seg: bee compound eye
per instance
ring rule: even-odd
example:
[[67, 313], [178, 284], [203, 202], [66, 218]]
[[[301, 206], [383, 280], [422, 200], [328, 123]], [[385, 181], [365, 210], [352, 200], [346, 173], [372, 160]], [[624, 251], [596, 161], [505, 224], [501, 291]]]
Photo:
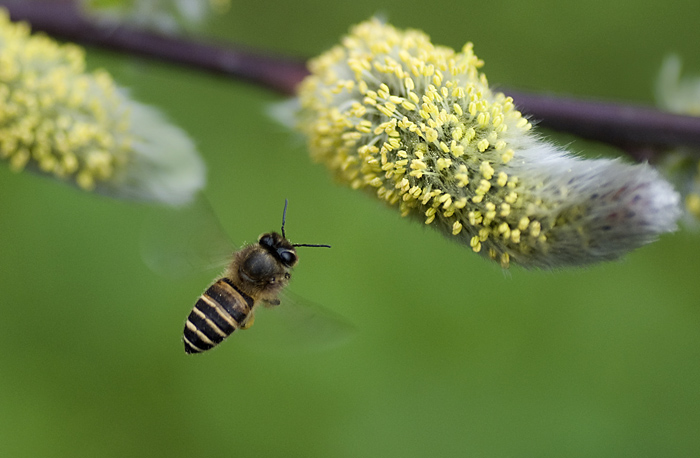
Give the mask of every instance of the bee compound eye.
[[272, 246], [273, 242], [273, 241], [272, 237], [268, 234], [265, 234], [260, 238], [259, 243], [261, 245], [269, 247]]
[[279, 255], [283, 263], [287, 265], [291, 265], [295, 263], [297, 259], [297, 257], [292, 251], [288, 250], [279, 250]]

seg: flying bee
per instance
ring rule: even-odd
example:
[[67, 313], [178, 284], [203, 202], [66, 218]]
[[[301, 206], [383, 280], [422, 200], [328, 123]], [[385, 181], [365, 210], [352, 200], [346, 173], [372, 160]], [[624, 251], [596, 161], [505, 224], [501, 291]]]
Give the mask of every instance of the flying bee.
[[271, 307], [281, 304], [278, 295], [288, 284], [291, 277], [290, 271], [298, 262], [296, 247], [330, 247], [329, 245], [309, 244], [292, 244], [285, 236], [285, 224], [287, 203], [285, 199], [281, 230], [281, 234], [274, 232], [262, 234], [256, 243], [246, 246], [234, 253], [233, 258], [221, 277], [215, 281], [199, 298], [188, 317], [184, 328], [183, 339], [186, 353], [199, 353], [213, 348], [238, 329], [246, 330], [254, 323], [256, 307], [261, 304]]

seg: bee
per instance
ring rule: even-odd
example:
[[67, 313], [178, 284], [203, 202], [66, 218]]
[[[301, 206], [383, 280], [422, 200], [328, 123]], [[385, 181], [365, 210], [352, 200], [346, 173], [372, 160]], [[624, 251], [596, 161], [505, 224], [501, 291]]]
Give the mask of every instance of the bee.
[[292, 244], [285, 235], [285, 222], [288, 203], [286, 199], [282, 219], [281, 233], [271, 232], [260, 235], [257, 242], [246, 246], [234, 253], [231, 261], [220, 278], [214, 281], [199, 298], [187, 319], [183, 334], [184, 349], [187, 354], [200, 353], [213, 348], [238, 329], [244, 330], [249, 328], [254, 324], [256, 306], [262, 305], [272, 307], [281, 304], [278, 295], [290, 281], [292, 268], [298, 263], [297, 247], [331, 247], [323, 244]]

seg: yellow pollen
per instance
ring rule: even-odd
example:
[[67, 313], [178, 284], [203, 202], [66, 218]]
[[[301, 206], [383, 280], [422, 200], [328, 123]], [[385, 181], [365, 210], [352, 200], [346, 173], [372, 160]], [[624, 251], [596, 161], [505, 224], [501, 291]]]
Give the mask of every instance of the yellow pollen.
[[506, 217], [510, 214], [511, 210], [511, 208], [510, 204], [506, 203], [502, 203], [501, 206], [501, 210], [500, 215], [504, 217]]
[[514, 151], [510, 149], [505, 152], [504, 152], [501, 157], [503, 163], [506, 164], [513, 158], [514, 152]]
[[489, 236], [490, 232], [491, 231], [487, 228], [483, 228], [479, 230], [479, 240], [483, 242], [487, 240]]
[[481, 244], [480, 240], [478, 236], [473, 236], [470, 240], [470, 245], [472, 248], [474, 252], [479, 252], [481, 249]]
[[438, 170], [443, 170], [449, 168], [452, 163], [452, 160], [448, 158], [438, 158], [436, 165], [437, 165]]
[[695, 216], [695, 217], [700, 218], [700, 195], [693, 193], [691, 193], [686, 196], [685, 202], [685, 206], [688, 212]]
[[518, 195], [516, 192], [511, 192], [507, 194], [504, 199], [506, 203], [510, 204], [514, 204], [517, 201]]
[[503, 253], [501, 254], [500, 263], [503, 268], [508, 268], [509, 266], [510, 261], [510, 257], [508, 253]]
[[477, 193], [482, 195], [489, 191], [489, 190], [491, 186], [490, 182], [484, 179], [483, 178], [480, 182], [479, 186], [476, 191]]
[[519, 222], [518, 225], [518, 229], [520, 229], [522, 231], [526, 230], [530, 223], [530, 221], [528, 217], [522, 217]]
[[492, 178], [495, 171], [488, 161], [485, 161], [481, 163], [480, 170], [481, 175], [486, 179], [489, 180]]
[[520, 243], [520, 237], [521, 231], [518, 229], [513, 229], [511, 232], [511, 239], [513, 242], [514, 243]]

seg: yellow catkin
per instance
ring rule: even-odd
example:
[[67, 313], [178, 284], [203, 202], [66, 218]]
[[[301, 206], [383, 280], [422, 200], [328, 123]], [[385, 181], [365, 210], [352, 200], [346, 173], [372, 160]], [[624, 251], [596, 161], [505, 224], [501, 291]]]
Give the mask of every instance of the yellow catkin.
[[[311, 157], [329, 168], [338, 180], [356, 189], [366, 188], [400, 210], [402, 216], [414, 216], [505, 267], [513, 263], [536, 266], [576, 263], [576, 253], [565, 252], [579, 249], [586, 263], [600, 255], [585, 252], [592, 245], [575, 225], [577, 207], [560, 201], [569, 192], [581, 192], [565, 183], [558, 187], [548, 186], [538, 176], [563, 181], [562, 172], [550, 177], [554, 170], [575, 170], [579, 160], [558, 152], [540, 164], [568, 161], [571, 167], [538, 169], [530, 174], [526, 167], [530, 162], [536, 168], [539, 151], [520, 154], [521, 148], [533, 148], [541, 144], [530, 132], [532, 125], [516, 108], [511, 98], [491, 90], [481, 69], [484, 63], [474, 54], [473, 45], [468, 43], [459, 51], [433, 44], [427, 35], [417, 30], [400, 30], [375, 19], [355, 25], [341, 43], [309, 62], [310, 75], [299, 86], [298, 128], [307, 136]], [[352, 75], [353, 85], [338, 81], [338, 75]], [[553, 154], [554, 148], [545, 147], [542, 154]], [[564, 251], [552, 246], [553, 241], [560, 244]], [[558, 229], [563, 236], [551, 236]], [[374, 188], [386, 190], [379, 195]]]
[[[9, 161], [12, 169], [18, 171], [34, 163], [40, 171], [62, 179], [72, 179], [81, 189], [92, 190], [97, 182], [110, 180], [117, 168], [127, 162], [133, 139], [128, 132], [131, 124], [129, 112], [123, 104], [123, 99], [109, 75], [101, 70], [86, 74], [83, 49], [71, 44], [60, 44], [44, 36], [30, 34], [29, 28], [24, 23], [11, 23], [5, 10], [0, 10], [0, 53], [1, 57], [0, 88], [4, 101], [0, 108], [0, 131], [2, 156]], [[35, 151], [33, 156], [26, 151]]]
[[[182, 130], [164, 120], [158, 111], [130, 99], [126, 92], [119, 88], [108, 73], [102, 70], [86, 71], [84, 49], [72, 44], [61, 44], [44, 35], [31, 35], [27, 23], [11, 23], [6, 11], [0, 7], [0, 159], [4, 159], [15, 172], [27, 169], [54, 177], [88, 191], [94, 190], [114, 197], [158, 202], [173, 205], [180, 205], [190, 201], [205, 183], [205, 167], [192, 142]], [[363, 139], [350, 135], [341, 141], [356, 145]], [[342, 88], [353, 88], [346, 83]]]

